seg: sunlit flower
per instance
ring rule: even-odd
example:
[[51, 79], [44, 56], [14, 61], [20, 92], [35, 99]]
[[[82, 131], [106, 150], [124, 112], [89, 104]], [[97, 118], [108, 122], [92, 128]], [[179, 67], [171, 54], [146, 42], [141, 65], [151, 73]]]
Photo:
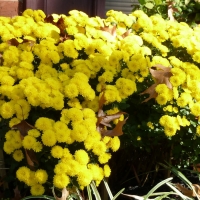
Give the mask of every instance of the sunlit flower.
[[45, 190], [44, 186], [40, 185], [41, 184], [38, 184], [31, 186], [31, 190], [30, 191], [33, 196], [37, 196], [42, 195], [44, 194]]

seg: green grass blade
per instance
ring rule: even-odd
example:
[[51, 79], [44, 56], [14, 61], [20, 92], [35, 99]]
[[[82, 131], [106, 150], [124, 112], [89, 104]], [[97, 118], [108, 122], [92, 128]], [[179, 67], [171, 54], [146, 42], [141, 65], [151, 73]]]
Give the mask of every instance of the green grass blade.
[[90, 186], [88, 184], [87, 189], [87, 191], [89, 200], [92, 200], [92, 196]]
[[44, 199], [55, 200], [55, 198], [50, 196], [42, 195], [40, 196], [29, 196], [25, 197], [22, 199], [21, 200], [35, 199], [39, 199], [40, 198]]
[[126, 189], [124, 188], [120, 190], [112, 199], [113, 200], [114, 200]]
[[101, 200], [100, 194], [99, 193], [96, 187], [96, 186], [93, 181], [92, 181], [90, 185], [92, 189], [95, 196], [96, 200]]
[[151, 189], [147, 194], [147, 195], [144, 196], [144, 200], [147, 200], [149, 196], [151, 196], [153, 193], [155, 191], [161, 186], [170, 181], [174, 178], [171, 177], [169, 178], [168, 178], [160, 182]]
[[103, 181], [109, 196], [111, 200], [113, 199], [113, 196], [111, 191], [106, 180], [104, 178]]

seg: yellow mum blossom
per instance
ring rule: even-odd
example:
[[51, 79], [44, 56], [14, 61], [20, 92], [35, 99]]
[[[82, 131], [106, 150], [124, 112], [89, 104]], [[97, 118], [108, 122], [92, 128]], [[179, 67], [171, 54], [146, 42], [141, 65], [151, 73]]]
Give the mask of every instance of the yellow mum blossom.
[[109, 165], [105, 164], [107, 165], [104, 165], [104, 175], [105, 177], [109, 177], [111, 173], [111, 169], [110, 169]]
[[53, 183], [55, 187], [62, 189], [66, 187], [70, 182], [70, 180], [68, 176], [64, 174], [57, 174], [55, 175], [54, 175], [53, 179]]
[[93, 178], [90, 170], [89, 169], [85, 169], [85, 170], [80, 171], [77, 176], [77, 180], [79, 185], [83, 187], [88, 186], [91, 182]]
[[73, 139], [79, 142], [83, 142], [87, 137], [88, 133], [88, 131], [86, 127], [80, 124], [77, 124], [75, 123], [73, 128], [71, 132], [71, 135], [72, 139]]
[[30, 191], [33, 196], [37, 196], [42, 195], [44, 194], [45, 190], [44, 186], [40, 185], [41, 184], [38, 184], [31, 186], [31, 190]]
[[34, 143], [32, 147], [32, 148], [35, 152], [39, 152], [42, 151], [43, 146], [41, 142], [38, 141]]
[[200, 102], [197, 102], [193, 104], [190, 109], [192, 114], [197, 117], [200, 115]]
[[61, 158], [63, 155], [63, 148], [61, 146], [57, 145], [56, 145], [52, 147], [51, 152], [52, 157], [60, 159], [58, 158]]
[[55, 174], [62, 174], [67, 173], [68, 169], [67, 163], [65, 163], [61, 161], [61, 163], [60, 161], [57, 165], [56, 163], [54, 170]]
[[37, 119], [35, 123], [35, 127], [40, 130], [43, 131], [52, 129], [55, 122], [54, 120], [44, 117], [41, 117]]
[[55, 145], [57, 141], [56, 136], [54, 131], [50, 129], [46, 130], [45, 130], [42, 135], [42, 138], [41, 138], [44, 145], [51, 147]]
[[0, 111], [1, 116], [5, 119], [7, 119], [12, 118], [15, 113], [14, 102], [12, 101], [8, 102], [6, 102], [2, 104], [0, 108], [1, 108]]
[[13, 154], [13, 158], [17, 161], [20, 162], [24, 157], [22, 150], [18, 150], [20, 149], [16, 150], [15, 150]]
[[77, 160], [80, 164], [85, 165], [89, 162], [89, 158], [88, 154], [85, 150], [79, 149], [80, 150], [76, 150], [74, 155], [76, 162]]
[[37, 171], [35, 173], [35, 177], [37, 181], [39, 184], [43, 184], [46, 183], [47, 179], [48, 179], [48, 175], [46, 171], [42, 169], [37, 169]]
[[18, 181], [22, 181], [26, 183], [27, 182], [28, 182], [31, 172], [32, 171], [28, 168], [24, 166], [20, 167], [16, 172], [16, 177], [20, 180]]
[[24, 148], [29, 150], [32, 149], [33, 146], [36, 142], [36, 138], [32, 136], [28, 135], [26, 135], [23, 140], [22, 143]]

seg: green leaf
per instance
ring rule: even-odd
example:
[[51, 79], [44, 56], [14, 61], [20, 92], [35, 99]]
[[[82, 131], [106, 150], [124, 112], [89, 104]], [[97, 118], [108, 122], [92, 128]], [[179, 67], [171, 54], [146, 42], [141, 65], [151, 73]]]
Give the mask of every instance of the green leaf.
[[156, 5], [160, 5], [164, 3], [163, 2], [162, 0], [154, 0], [154, 1]]
[[114, 200], [126, 189], [124, 188], [120, 190], [112, 199], [113, 200]]
[[185, 0], [185, 5], [187, 5], [190, 1], [191, 0]]
[[55, 198], [50, 196], [42, 195], [40, 196], [28, 196], [20, 200], [36, 199], [37, 198], [38, 199], [42, 198], [43, 199], [55, 200]]
[[104, 178], [103, 181], [107, 191], [110, 198], [111, 199], [113, 199], [113, 196], [111, 191], [106, 180]]
[[200, 13], [196, 13], [195, 17], [195, 21], [199, 22], [200, 20]]
[[145, 194], [144, 200], [147, 200], [149, 196], [150, 197], [153, 193], [153, 192], [157, 190], [159, 187], [168, 182], [172, 180], [174, 178], [171, 177], [169, 178], [168, 178], [160, 182], [151, 189], [147, 194], [146, 196]]
[[152, 9], [154, 6], [154, 4], [152, 3], [146, 3], [144, 6], [149, 9]]
[[96, 200], [101, 200], [100, 194], [99, 193], [94, 182], [92, 181], [90, 184], [91, 187], [95, 196]]
[[91, 200], [92, 200], [92, 196], [90, 186], [87, 186], [88, 199]]
[[147, 2], [144, 0], [138, 0], [138, 2], [142, 5], [143, 5]]

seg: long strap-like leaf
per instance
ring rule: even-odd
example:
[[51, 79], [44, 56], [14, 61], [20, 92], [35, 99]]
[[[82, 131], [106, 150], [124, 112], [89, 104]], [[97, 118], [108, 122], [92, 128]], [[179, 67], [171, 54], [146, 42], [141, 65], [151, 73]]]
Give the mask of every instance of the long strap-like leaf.
[[96, 200], [101, 200], [101, 198], [99, 193], [93, 180], [90, 184], [91, 187], [95, 196]]
[[160, 182], [151, 189], [147, 194], [147, 195], [144, 196], [144, 200], [147, 200], [149, 196], [151, 196], [153, 193], [155, 191], [161, 186], [166, 183], [172, 180], [174, 178], [171, 177], [169, 178], [168, 178]]
[[126, 189], [124, 188], [120, 190], [112, 199], [113, 200], [114, 200]]
[[40, 198], [44, 199], [55, 200], [55, 198], [50, 196], [42, 195], [40, 196], [29, 196], [25, 197], [22, 199], [21, 200], [35, 199], [37, 198], [40, 199]]
[[87, 191], [89, 200], [92, 200], [92, 196], [90, 186], [88, 184], [87, 189]]
[[111, 191], [106, 180], [104, 178], [103, 181], [109, 196], [111, 200], [113, 199], [113, 196]]

